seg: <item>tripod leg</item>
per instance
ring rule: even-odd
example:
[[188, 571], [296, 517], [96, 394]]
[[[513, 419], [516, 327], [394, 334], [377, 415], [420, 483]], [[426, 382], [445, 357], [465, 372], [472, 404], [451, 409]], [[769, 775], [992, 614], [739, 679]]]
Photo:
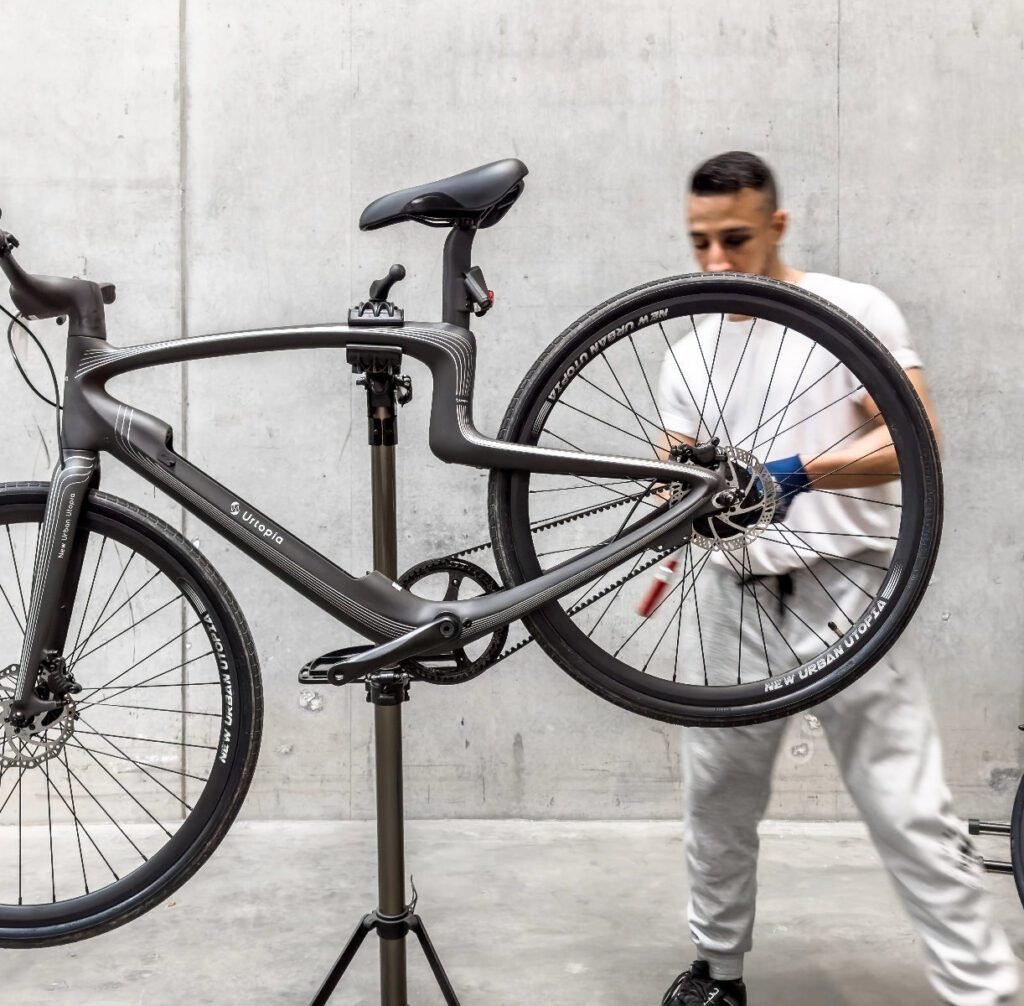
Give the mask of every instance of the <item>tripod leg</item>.
[[448, 1006], [460, 1006], [459, 1001], [443, 967], [421, 919], [415, 915], [411, 915], [408, 922], [408, 928], [417, 936], [427, 960]]
[[372, 913], [362, 918], [331, 971], [325, 979], [309, 1006], [326, 1006], [334, 990], [366, 937], [376, 926], [376, 920]]

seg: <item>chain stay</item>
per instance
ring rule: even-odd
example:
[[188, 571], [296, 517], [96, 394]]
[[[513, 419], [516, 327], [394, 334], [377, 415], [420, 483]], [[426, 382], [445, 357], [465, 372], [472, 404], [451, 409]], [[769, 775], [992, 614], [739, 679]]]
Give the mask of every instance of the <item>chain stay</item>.
[[[624, 496], [620, 499], [592, 507], [579, 512], [541, 523], [531, 528], [531, 534], [537, 534], [572, 522], [587, 517], [635, 502], [648, 496], [656, 495], [663, 491], [661, 487], [656, 488], [652, 487], [639, 493]], [[635, 576], [642, 573], [662, 560], [665, 554], [674, 550], [665, 548], [653, 559], [574, 606], [566, 613], [571, 617], [582, 611]], [[435, 561], [440, 562], [451, 559], [458, 559], [493, 548], [492, 542], [488, 541], [442, 557]], [[508, 647], [493, 660], [489, 666], [493, 666], [507, 658], [533, 641], [533, 635], [527, 637]]]

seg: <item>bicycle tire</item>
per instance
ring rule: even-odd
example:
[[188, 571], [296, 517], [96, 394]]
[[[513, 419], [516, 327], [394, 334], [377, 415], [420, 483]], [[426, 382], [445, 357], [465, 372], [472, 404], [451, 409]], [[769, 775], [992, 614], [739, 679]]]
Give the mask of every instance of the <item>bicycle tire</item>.
[[[162, 520], [121, 499], [93, 490], [81, 515], [89, 541], [65, 655], [84, 691], [75, 696], [77, 717], [63, 721], [68, 732], [59, 750], [32, 769], [28, 755], [5, 734], [4, 751], [9, 757], [0, 776], [0, 825], [14, 826], [12, 807], [17, 804], [17, 902], [13, 897], [13, 857], [0, 860], [0, 947], [38, 947], [68, 943], [111, 930], [159, 905], [210, 857], [236, 816], [251, 781], [259, 748], [263, 702], [259, 666], [250, 632], [229, 589], [198, 549]], [[17, 586], [6, 576], [7, 642], [18, 644], [10, 627], [24, 603], [24, 589], [48, 488], [46, 483], [7, 483], [0, 490], [0, 571], [14, 568]], [[151, 642], [180, 624], [181, 634], [150, 653]], [[121, 675], [109, 676], [126, 654], [133, 662]], [[32, 751], [38, 751], [57, 727], [49, 725]], [[22, 822], [23, 803], [27, 813], [35, 806], [36, 825]], [[95, 616], [100, 600], [113, 580], [110, 596]], [[156, 671], [179, 655], [180, 666]], [[8, 829], [7, 844], [14, 848], [14, 832]], [[6, 777], [18, 771], [10, 792]], [[11, 678], [1, 690], [10, 699]], [[42, 784], [45, 800], [32, 794]], [[173, 600], [156, 607], [168, 591]], [[47, 851], [51, 877], [44, 877]], [[30, 561], [19, 569], [19, 553]]]
[[[640, 371], [646, 370], [637, 341], [660, 328], [666, 361], [676, 351], [659, 316], [670, 321], [687, 318], [696, 336], [695, 317], [721, 314], [722, 322], [747, 315], [783, 329], [783, 343], [790, 330], [822, 347], [858, 380], [885, 419], [898, 457], [899, 526], [890, 564], [874, 598], [884, 604], [866, 628], [854, 618], [850, 632], [864, 628], [846, 648], [849, 633], [838, 640], [840, 653], [823, 665], [794, 664], [792, 674], [773, 675], [766, 648], [766, 681], [711, 685], [656, 678], [619, 659], [578, 627], [565, 600], [548, 604], [523, 620], [553, 662], [584, 686], [621, 707], [656, 719], [692, 726], [736, 726], [788, 715], [818, 703], [853, 682], [887, 651], [909, 622], [928, 583], [940, 540], [942, 489], [936, 442], [922, 405], [904, 370], [865, 327], [829, 302], [802, 288], [763, 277], [696, 274], [655, 281], [614, 297], [577, 320], [549, 345], [525, 375], [504, 416], [498, 439], [536, 445], [555, 416], [569, 413], [555, 408], [588, 373], [592, 388], [602, 377], [595, 361], [603, 358], [619, 387], [609, 383], [599, 399], [583, 385], [591, 400], [634, 408], [633, 440], [639, 440], [636, 427], [650, 440], [659, 423], [638, 411], [608, 357], [631, 343]], [[533, 496], [556, 490], [530, 488], [538, 476], [515, 470], [493, 470], [489, 484], [489, 514], [496, 561], [506, 584], [523, 583], [544, 569], [538, 555], [538, 530], [582, 520], [570, 510], [563, 520], [535, 519]], [[609, 452], [607, 444], [551, 434], [548, 445]], [[659, 560], [659, 553], [643, 553], [633, 568], [646, 569]], [[637, 576], [632, 570], [617, 584], [623, 565], [605, 590], [622, 590], [625, 580]], [[626, 426], [604, 421], [599, 433], [613, 437]], [[642, 376], [654, 408], [659, 408], [648, 372]], [[714, 389], [712, 358], [705, 393]], [[691, 563], [695, 606], [697, 563]], [[580, 548], [575, 538], [561, 552]], [[566, 402], [577, 413], [588, 411]]]
[[1012, 870], [1019, 898], [1024, 908], [1024, 848], [1022, 844], [1024, 840], [1024, 776], [1022, 776], [1017, 789], [1012, 811], [1010, 841]]

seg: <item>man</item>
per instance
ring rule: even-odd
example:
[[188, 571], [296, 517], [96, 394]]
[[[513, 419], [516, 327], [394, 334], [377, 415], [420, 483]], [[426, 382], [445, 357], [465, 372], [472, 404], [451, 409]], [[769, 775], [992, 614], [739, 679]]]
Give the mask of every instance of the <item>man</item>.
[[[993, 923], [978, 864], [943, 779], [939, 739], [918, 669], [905, 648], [897, 647], [864, 677], [815, 710], [846, 785], [925, 947], [930, 983], [949, 1006], [987, 1006], [1010, 1001], [1018, 987], [1016, 962], [1004, 934]], [[873, 402], [851, 398], [846, 407], [865, 416], [860, 434], [835, 450], [801, 449], [801, 434], [828, 445], [835, 410], [814, 411], [829, 403], [824, 391], [813, 387], [800, 405], [815, 425], [793, 430], [767, 467], [780, 491], [776, 520], [791, 519], [790, 527], [825, 527], [826, 518], [867, 522], [859, 534], [845, 534], [822, 563], [815, 552], [767, 534], [750, 546], [738, 572], [736, 560], [714, 552], [701, 577], [701, 613], [718, 624], [704, 627], [703, 647], [712, 678], [736, 681], [738, 647], [747, 664], [784, 660], [814, 643], [799, 624], [816, 606], [856, 604], [865, 546], [886, 548], [870, 508], [839, 493], [816, 493], [812, 490], [867, 485], [880, 492], [899, 490], [893, 479], [894, 457], [884, 424], [871, 422]], [[752, 946], [758, 846], [757, 827], [769, 802], [771, 770], [786, 724], [777, 721], [748, 727], [686, 730], [683, 741], [690, 931], [699, 958], [666, 992], [662, 1006], [746, 1006], [742, 959]], [[897, 306], [876, 288], [788, 267], [779, 254], [788, 223], [769, 167], [752, 153], [730, 152], [708, 160], [693, 173], [689, 203], [690, 238], [701, 270], [742, 272], [788, 281], [833, 302], [860, 321], [882, 341], [906, 371], [935, 425], [923, 371]], [[668, 352], [660, 374], [659, 405], [668, 432], [663, 445], [708, 439], [714, 430], [740, 429], [755, 396], [733, 394], [718, 411], [697, 412], [692, 385], [684, 391], [680, 374], [703, 365], [713, 392], [719, 381], [717, 367], [746, 366], [764, 381], [766, 363], [735, 353], [729, 362], [729, 328], [745, 318], [713, 320], [714, 332], [698, 326]], [[753, 631], [740, 606], [760, 586], [778, 603], [778, 632]], [[839, 428], [839, 440], [858, 426], [849, 420]]]

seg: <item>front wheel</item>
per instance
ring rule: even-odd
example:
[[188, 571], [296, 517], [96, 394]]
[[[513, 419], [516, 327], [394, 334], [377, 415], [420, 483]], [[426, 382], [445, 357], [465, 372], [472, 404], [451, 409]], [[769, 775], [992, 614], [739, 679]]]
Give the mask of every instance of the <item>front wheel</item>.
[[[659, 719], [689, 725], [738, 725], [786, 715], [815, 704], [849, 684], [885, 653], [908, 623], [926, 587], [938, 548], [941, 518], [941, 477], [934, 434], [906, 372], [909, 348], [902, 367], [862, 325], [808, 289], [758, 277], [694, 275], [667, 279], [628, 291], [581, 318], [553, 342], [526, 375], [506, 413], [499, 437], [510, 442], [603, 454], [655, 457], [718, 441], [718, 465], [730, 484], [713, 513], [695, 519], [691, 534], [659, 551], [643, 552], [526, 618], [528, 627], [554, 661], [582, 684], [620, 706]], [[627, 533], [636, 520], [679, 497], [679, 487], [632, 480], [494, 470], [490, 482], [491, 529], [499, 568], [507, 583], [522, 583], [596, 545]], [[785, 475], [796, 456], [807, 466], [827, 456], [829, 469], [795, 491]]]
[[88, 538], [61, 668], [48, 668], [37, 687], [55, 687], [53, 675], [69, 673], [81, 687], [62, 710], [17, 731], [8, 720], [27, 614], [34, 556], [48, 488], [39, 482], [0, 486], [0, 947], [29, 947], [66, 943], [109, 930], [156, 906], [193, 874], [217, 846], [241, 804], [255, 767], [262, 717], [262, 686], [251, 636], [229, 590], [199, 552], [170, 526], [130, 504], [99, 492], [91, 493], [79, 525]]

